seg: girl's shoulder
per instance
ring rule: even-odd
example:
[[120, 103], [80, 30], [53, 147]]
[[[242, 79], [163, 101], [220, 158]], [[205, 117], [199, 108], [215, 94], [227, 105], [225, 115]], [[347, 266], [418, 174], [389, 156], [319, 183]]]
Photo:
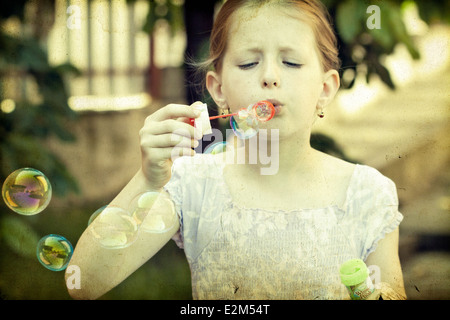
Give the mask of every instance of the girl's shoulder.
[[375, 189], [384, 188], [391, 188], [394, 184], [392, 180], [384, 175], [377, 169], [368, 165], [356, 163], [352, 163], [341, 159], [330, 156], [326, 156], [326, 160], [328, 164], [329, 171], [328, 174], [344, 181], [348, 181], [348, 186], [357, 189], [364, 189], [371, 188]]
[[352, 182], [348, 197], [353, 199], [354, 202], [362, 204], [363, 203], [367, 204], [368, 203], [372, 206], [383, 206], [387, 205], [392, 206], [398, 206], [398, 198], [396, 185], [391, 179], [384, 175], [379, 170], [367, 165], [357, 164], [352, 178]]
[[344, 188], [345, 185], [346, 189], [345, 201], [347, 205], [352, 204], [357, 206], [363, 203], [372, 205], [383, 204], [387, 204], [394, 205], [398, 204], [397, 192], [395, 183], [389, 178], [383, 174], [377, 169], [368, 165], [356, 163], [352, 163], [329, 156], [326, 160], [329, 164], [329, 169], [327, 173]]
[[377, 169], [367, 165], [361, 164], [356, 164], [355, 169], [355, 174], [354, 172], [355, 179], [360, 187], [366, 185], [367, 187], [371, 187], [376, 189], [381, 188], [387, 188], [395, 186], [394, 182], [389, 178], [383, 174]]

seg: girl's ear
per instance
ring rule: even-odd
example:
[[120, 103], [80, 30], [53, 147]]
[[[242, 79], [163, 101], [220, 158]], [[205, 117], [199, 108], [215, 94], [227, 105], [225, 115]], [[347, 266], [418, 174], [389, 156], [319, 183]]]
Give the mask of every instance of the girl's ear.
[[225, 97], [222, 90], [222, 86], [221, 77], [217, 72], [213, 71], [208, 71], [206, 77], [206, 86], [208, 91], [213, 99], [216, 103], [218, 107], [222, 109], [226, 109], [228, 108]]
[[327, 105], [333, 100], [340, 86], [340, 80], [338, 72], [336, 70], [332, 69], [324, 73], [323, 80], [323, 88], [318, 101], [318, 107], [324, 108]]

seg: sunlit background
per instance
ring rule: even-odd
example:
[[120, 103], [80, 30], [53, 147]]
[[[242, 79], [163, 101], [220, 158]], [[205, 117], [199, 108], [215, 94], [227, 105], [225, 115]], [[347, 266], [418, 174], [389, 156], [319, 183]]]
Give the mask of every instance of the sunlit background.
[[[67, 104], [78, 117], [73, 121], [63, 121], [64, 127], [76, 138], [69, 143], [54, 136], [44, 138], [44, 146], [59, 157], [77, 182], [79, 191], [54, 197], [47, 211], [35, 216], [15, 219], [13, 232], [10, 226], [13, 213], [2, 207], [1, 239], [3, 246], [0, 263], [0, 299], [68, 299], [62, 274], [43, 269], [32, 255], [23, 254], [26, 241], [22, 239], [23, 245], [9, 245], [13, 236], [28, 234], [34, 240], [51, 233], [62, 233], [75, 245], [93, 211], [110, 201], [140, 167], [139, 132], [145, 117], [167, 103], [176, 102], [187, 103], [184, 59], [188, 42], [184, 28], [174, 28], [165, 19], [156, 19], [151, 34], [142, 27], [147, 23], [151, 1], [101, 0], [55, 0], [54, 15], [44, 15], [42, 20], [31, 18], [42, 13], [39, 0], [28, 2], [25, 12], [26, 24], [14, 16], [4, 21], [1, 31], [13, 37], [20, 37], [38, 29], [33, 23], [39, 20], [46, 33], [38, 38], [51, 66], [72, 64], [78, 73], [64, 75], [68, 95]], [[333, 104], [327, 107], [324, 118], [315, 123], [315, 133], [330, 136], [348, 159], [373, 166], [392, 179], [397, 185], [401, 211], [406, 218], [401, 226], [400, 251], [408, 297], [412, 299], [450, 299], [450, 258], [448, 243], [450, 228], [449, 116], [450, 26], [441, 22], [429, 24], [421, 20], [415, 1], [403, 1], [402, 15], [406, 29], [420, 54], [420, 59], [413, 59], [405, 44], [397, 44], [392, 54], [381, 57], [396, 87], [393, 91], [377, 75], [372, 75], [367, 83], [367, 66], [363, 64], [345, 70], [342, 75], [343, 82], [354, 80], [353, 87], [339, 91]], [[161, 253], [103, 298], [124, 299], [191, 299], [189, 271], [182, 252], [171, 242]], [[22, 99], [39, 104], [43, 98], [35, 79], [17, 68], [2, 70], [1, 113], [14, 116]], [[160, 0], [155, 10], [170, 10], [165, 1]], [[363, 46], [355, 48], [353, 55], [365, 55]], [[175, 7], [183, 8], [184, 1], [171, 1]]]

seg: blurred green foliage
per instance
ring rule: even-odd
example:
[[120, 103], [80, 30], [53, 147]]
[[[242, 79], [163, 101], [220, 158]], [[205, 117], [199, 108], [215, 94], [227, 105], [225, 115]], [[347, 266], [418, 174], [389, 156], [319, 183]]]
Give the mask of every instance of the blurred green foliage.
[[[143, 30], [149, 33], [152, 33], [158, 20], [161, 19], [166, 20], [169, 24], [173, 33], [179, 30], [182, 30], [184, 25], [182, 1], [172, 0], [148, 0], [149, 8], [145, 25], [143, 26]], [[134, 0], [129, 0], [130, 3]]]
[[[63, 78], [68, 74], [77, 75], [79, 71], [70, 64], [55, 66], [49, 64], [46, 49], [38, 37], [43, 28], [36, 33], [26, 20], [26, 6], [33, 1], [28, 0], [4, 1], [0, 3], [0, 65], [0, 104], [9, 98], [13, 103], [10, 112], [0, 110], [0, 182], [1, 186], [8, 175], [17, 169], [24, 167], [31, 167], [42, 171], [51, 181], [54, 196], [63, 196], [70, 192], [79, 192], [77, 183], [58, 156], [49, 150], [45, 143], [47, 139], [53, 136], [64, 142], [74, 142], [76, 137], [67, 130], [69, 122], [77, 120], [77, 115], [68, 105], [68, 95]], [[36, 258], [36, 247], [40, 234], [36, 218], [23, 219], [18, 215], [14, 215], [0, 200], [0, 275], [0, 299], [19, 299], [60, 298], [65, 295], [54, 286], [47, 285], [54, 282], [49, 271], [42, 267]], [[8, 32], [4, 25], [8, 19], [19, 21], [19, 32]], [[52, 4], [51, 0], [45, 3]], [[10, 90], [16, 86], [15, 91]]]
[[[79, 188], [75, 180], [58, 157], [45, 147], [45, 139], [54, 136], [65, 142], [71, 142], [76, 139], [67, 129], [67, 124], [76, 119], [78, 115], [68, 106], [68, 95], [64, 81], [65, 74], [78, 74], [78, 70], [70, 64], [55, 66], [49, 64], [46, 49], [34, 35], [23, 32], [12, 35], [1, 29], [0, 34], [0, 102], [9, 97], [5, 97], [6, 87], [12, 80], [17, 82], [22, 93], [19, 98], [14, 99], [15, 109], [10, 113], [0, 112], [0, 182], [4, 180], [10, 173], [19, 168], [26, 167], [32, 167], [41, 171], [47, 176], [54, 186], [54, 194], [61, 197], [69, 192], [78, 192]], [[0, 25], [13, 16], [17, 17], [22, 25], [26, 23], [24, 13], [28, 1], [5, 1], [0, 3]], [[24, 89], [31, 81], [36, 85], [38, 93], [32, 98], [23, 93]]]
[[[420, 55], [414, 44], [413, 37], [406, 31], [402, 10], [409, 5], [416, 4], [421, 18], [427, 23], [441, 22], [450, 23], [450, 2], [437, 0], [419, 0], [415, 1], [409, 0], [323, 0], [332, 18], [338, 39], [339, 54], [342, 61], [341, 73], [349, 69], [354, 71], [350, 77], [346, 77], [342, 87], [351, 88], [354, 84], [358, 66], [362, 66], [366, 68], [359, 68], [358, 72], [364, 72], [368, 83], [372, 75], [377, 75], [390, 89], [395, 89], [395, 84], [391, 78], [389, 71], [383, 64], [384, 55], [390, 55], [398, 44], [404, 44], [414, 59], [419, 59]], [[143, 29], [148, 32], [152, 32], [158, 19], [165, 19], [172, 28], [172, 31], [182, 29], [184, 24], [181, 0], [148, 0], [149, 8], [146, 22]], [[367, 21], [375, 12], [367, 11], [370, 5], [375, 5], [379, 8], [380, 20], [380, 28], [368, 28]], [[210, 0], [221, 4], [224, 0]], [[192, 2], [197, 0], [185, 0], [184, 3]], [[131, 3], [136, 0], [127, 0]]]
[[[385, 56], [393, 53], [395, 47], [399, 44], [405, 45], [413, 59], [419, 59], [420, 55], [414, 43], [414, 39], [406, 30], [403, 14], [403, 10], [409, 6], [416, 4], [420, 18], [429, 24], [436, 22], [448, 23], [450, 19], [450, 6], [448, 1], [432, 0], [428, 1], [378, 0], [369, 1], [353, 0], [324, 0], [323, 2], [327, 7], [334, 21], [336, 33], [338, 37], [339, 54], [342, 61], [342, 72], [350, 69], [354, 71], [352, 77], [346, 77], [343, 83], [343, 88], [352, 88], [356, 77], [358, 66], [365, 66], [362, 71], [360, 67], [357, 72], [364, 72], [368, 83], [372, 75], [377, 75], [390, 89], [395, 89], [395, 84], [391, 78], [389, 71], [383, 64]], [[379, 28], [369, 28], [366, 21], [379, 13], [380, 22]], [[379, 12], [367, 10], [372, 5], [378, 6]]]

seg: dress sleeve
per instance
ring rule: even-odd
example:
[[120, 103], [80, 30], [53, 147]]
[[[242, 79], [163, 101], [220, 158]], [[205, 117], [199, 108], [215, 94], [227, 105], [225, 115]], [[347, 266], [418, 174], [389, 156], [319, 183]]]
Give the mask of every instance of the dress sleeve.
[[366, 193], [372, 200], [365, 201], [365, 206], [362, 211], [364, 212], [364, 219], [366, 236], [364, 238], [361, 255], [361, 259], [365, 261], [371, 252], [375, 251], [378, 243], [383, 238], [398, 227], [404, 216], [398, 210], [398, 200], [396, 188], [394, 182], [380, 173], [376, 169], [369, 170], [370, 175], [367, 180], [368, 192]]
[[183, 221], [182, 204], [182, 188], [181, 179], [184, 175], [184, 166], [182, 165], [182, 161], [178, 161], [183, 158], [179, 158], [173, 162], [172, 167], [172, 173], [171, 178], [168, 183], [164, 186], [164, 190], [168, 192], [174, 204], [175, 209], [180, 223], [180, 228], [176, 234], [172, 238], [180, 249], [184, 248], [182, 236]]

